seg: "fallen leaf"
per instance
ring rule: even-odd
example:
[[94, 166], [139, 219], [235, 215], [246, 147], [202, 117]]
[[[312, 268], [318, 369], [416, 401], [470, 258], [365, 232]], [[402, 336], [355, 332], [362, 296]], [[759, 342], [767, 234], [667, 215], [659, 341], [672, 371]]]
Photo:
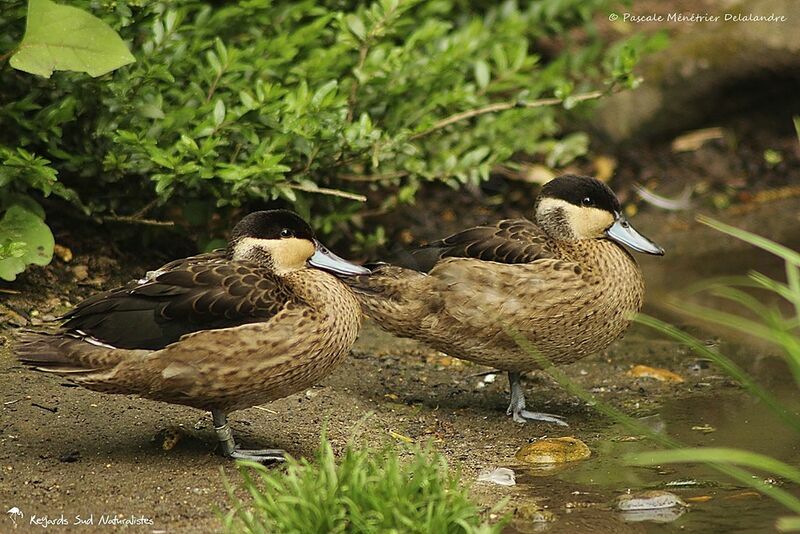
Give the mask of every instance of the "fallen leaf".
[[85, 265], [73, 265], [72, 268], [72, 272], [74, 276], [76, 281], [80, 282], [88, 279], [89, 275], [88, 267]]
[[549, 167], [539, 164], [534, 164], [530, 165], [523, 165], [519, 174], [521, 181], [543, 185], [547, 183], [556, 177], [556, 173]]
[[723, 128], [717, 127], [708, 128], [691, 131], [675, 138], [670, 145], [673, 152], [683, 152], [696, 151], [709, 141], [719, 139], [723, 139], [725, 132]]
[[640, 378], [652, 378], [661, 381], [679, 383], [685, 382], [684, 381], [683, 377], [671, 371], [664, 369], [651, 367], [643, 365], [636, 365], [626, 373], [630, 376]]
[[59, 244], [55, 244], [53, 252], [61, 260], [66, 263], [70, 262], [73, 258], [73, 254], [71, 250], [67, 247]]
[[389, 430], [389, 432], [390, 436], [397, 440], [407, 443], [412, 443], [414, 442], [413, 438], [400, 434], [391, 430]]
[[598, 155], [593, 162], [595, 178], [603, 182], [607, 182], [614, 174], [617, 164], [617, 160], [611, 156], [605, 155]]
[[724, 497], [725, 500], [735, 500], [747, 498], [761, 498], [761, 494], [753, 491], [746, 491], [735, 494]]
[[702, 496], [688, 497], [684, 499], [687, 502], [696, 503], [700, 503], [707, 502], [713, 499], [713, 497], [709, 495], [700, 495]]

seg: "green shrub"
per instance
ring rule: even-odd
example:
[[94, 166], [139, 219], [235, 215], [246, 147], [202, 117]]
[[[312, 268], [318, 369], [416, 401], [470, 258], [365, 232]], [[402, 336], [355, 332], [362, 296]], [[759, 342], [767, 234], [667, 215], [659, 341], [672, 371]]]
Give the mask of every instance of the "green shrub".
[[[23, 0], [10, 0], [0, 13], [0, 193], [58, 195], [97, 217], [157, 215], [201, 226], [215, 211], [226, 219], [229, 211], [249, 201], [254, 207], [273, 200], [290, 204], [326, 235], [351, 238], [362, 222], [357, 216], [365, 196], [384, 209], [412, 200], [422, 181], [438, 179], [455, 187], [487, 178], [493, 166], [519, 152], [544, 158], [553, 166], [563, 166], [586, 151], [585, 133], [563, 134], [564, 110], [611, 88], [636, 83], [631, 71], [638, 53], [659, 43], [636, 36], [622, 43], [605, 44], [592, 29], [591, 16], [609, 11], [617, 2], [606, 0], [561, 0], [493, 3], [452, 0], [381, 0], [374, 3], [252, 0], [234, 3], [187, 0], [165, 2], [76, 0], [70, 4], [88, 10], [114, 28], [128, 44], [136, 62], [94, 79], [80, 73], [56, 72], [49, 80], [13, 70], [7, 62], [23, 35], [26, 10]], [[546, 53], [539, 43], [555, 37], [564, 42], [562, 54]], [[538, 99], [555, 97], [565, 105], [530, 105]]]
[[413, 448], [407, 461], [403, 461], [396, 450], [389, 448], [383, 450], [357, 449], [349, 444], [338, 463], [328, 440], [323, 436], [315, 461], [288, 459], [286, 469], [270, 469], [252, 462], [239, 462], [238, 466], [243, 479], [243, 488], [251, 498], [245, 502], [236, 496], [236, 489], [228, 487], [234, 508], [224, 519], [225, 531], [257, 533], [271, 532], [292, 533], [322, 532], [383, 533], [390, 532], [425, 533], [497, 533], [503, 524], [489, 525], [481, 521], [476, 506], [470, 502], [455, 473], [451, 472], [442, 456], [429, 449]]

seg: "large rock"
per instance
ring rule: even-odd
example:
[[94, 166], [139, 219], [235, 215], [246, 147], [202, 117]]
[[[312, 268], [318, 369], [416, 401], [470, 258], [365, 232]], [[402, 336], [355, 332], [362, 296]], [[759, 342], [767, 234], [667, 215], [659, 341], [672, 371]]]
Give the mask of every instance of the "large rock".
[[[797, 113], [800, 87], [800, 3], [794, 0], [758, 0], [725, 7], [726, 2], [719, 2], [716, 10], [697, 10], [720, 16], [719, 21], [691, 25], [690, 29], [682, 27], [668, 48], [646, 59], [639, 69], [646, 81], [637, 89], [612, 96], [600, 104], [593, 125], [613, 141], [644, 140], [664, 137], [686, 129], [694, 128], [737, 113], [772, 107], [778, 112], [785, 112], [788, 121], [792, 113]], [[785, 16], [786, 22], [724, 21], [724, 14]], [[638, 14], [635, 3], [632, 12]]]

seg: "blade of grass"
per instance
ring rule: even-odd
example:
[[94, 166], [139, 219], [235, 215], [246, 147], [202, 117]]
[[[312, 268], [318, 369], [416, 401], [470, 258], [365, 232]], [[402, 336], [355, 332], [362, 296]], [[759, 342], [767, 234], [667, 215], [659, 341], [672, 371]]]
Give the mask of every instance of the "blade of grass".
[[712, 295], [723, 298], [740, 305], [748, 309], [765, 322], [767, 327], [771, 331], [777, 329], [782, 331], [786, 330], [789, 321], [785, 319], [777, 308], [764, 305], [761, 301], [751, 294], [733, 287], [720, 286], [710, 291]]
[[[800, 345], [796, 337], [780, 328], [767, 325], [730, 313], [694, 304], [684, 302], [679, 305], [672, 305], [677, 309], [697, 318], [715, 323], [761, 339], [778, 346], [784, 349], [788, 356], [786, 359], [796, 383], [800, 386]], [[767, 322], [770, 317], [763, 317]]]
[[714, 289], [718, 287], [751, 287], [755, 288], [760, 287], [747, 276], [737, 275], [735, 276], [721, 276], [693, 282], [683, 289], [682, 293], [689, 294], [693, 294]]
[[798, 267], [787, 262], [786, 267], [787, 284], [792, 296], [786, 299], [794, 304], [797, 316], [800, 317], [800, 270]]
[[789, 411], [773, 396], [765, 390], [737, 365], [727, 357], [716, 351], [712, 350], [695, 337], [665, 322], [645, 314], [640, 313], [636, 318], [637, 322], [654, 329], [688, 346], [697, 354], [712, 361], [750, 393], [764, 403], [768, 408], [794, 431], [800, 434], [800, 416]]
[[778, 531], [785, 532], [796, 532], [800, 531], [800, 517], [780, 517], [776, 523], [776, 527]]
[[679, 303], [674, 303], [670, 305], [676, 309], [697, 318], [718, 324], [759, 338], [772, 343], [776, 343], [774, 333], [769, 327], [758, 322], [733, 313], [725, 312], [712, 308], [682, 301]]
[[[751, 271], [748, 275], [757, 285], [757, 286], [770, 291], [779, 295], [783, 298], [792, 303], [796, 302], [799, 307], [800, 305], [800, 289], [796, 290], [791, 289], [789, 286], [771, 278], [757, 271]], [[789, 268], [791, 264], [787, 264], [787, 268]], [[800, 316], [800, 311], [798, 313]]]
[[773, 254], [796, 266], [800, 266], [800, 254], [778, 243], [758, 235], [726, 224], [711, 218], [704, 215], [697, 215], [697, 221], [711, 227], [721, 232], [746, 242]]
[[749, 467], [776, 475], [796, 483], [800, 484], [800, 469], [792, 466], [768, 456], [748, 451], [730, 448], [697, 447], [664, 451], [655, 451], [626, 455], [626, 462], [632, 465], [657, 465], [671, 463], [711, 463], [730, 464]]

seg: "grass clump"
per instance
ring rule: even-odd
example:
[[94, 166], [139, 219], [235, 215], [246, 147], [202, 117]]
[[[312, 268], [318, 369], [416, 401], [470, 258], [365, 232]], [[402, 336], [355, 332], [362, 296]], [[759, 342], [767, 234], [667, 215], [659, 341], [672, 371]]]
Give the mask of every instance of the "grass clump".
[[412, 447], [405, 455], [390, 446], [382, 449], [358, 448], [349, 443], [338, 463], [329, 440], [323, 435], [319, 449], [313, 461], [289, 458], [285, 469], [269, 469], [254, 462], [238, 462], [238, 468], [242, 478], [241, 486], [250, 498], [243, 498], [237, 494], [237, 488], [229, 485], [229, 493], [234, 508], [224, 519], [225, 531], [254, 533], [271, 532], [331, 532], [378, 533], [391, 532], [420, 533], [492, 533], [501, 531], [502, 525], [490, 525], [482, 521], [477, 506], [469, 500], [466, 489], [461, 486], [458, 473], [450, 469], [445, 459], [430, 448]]

